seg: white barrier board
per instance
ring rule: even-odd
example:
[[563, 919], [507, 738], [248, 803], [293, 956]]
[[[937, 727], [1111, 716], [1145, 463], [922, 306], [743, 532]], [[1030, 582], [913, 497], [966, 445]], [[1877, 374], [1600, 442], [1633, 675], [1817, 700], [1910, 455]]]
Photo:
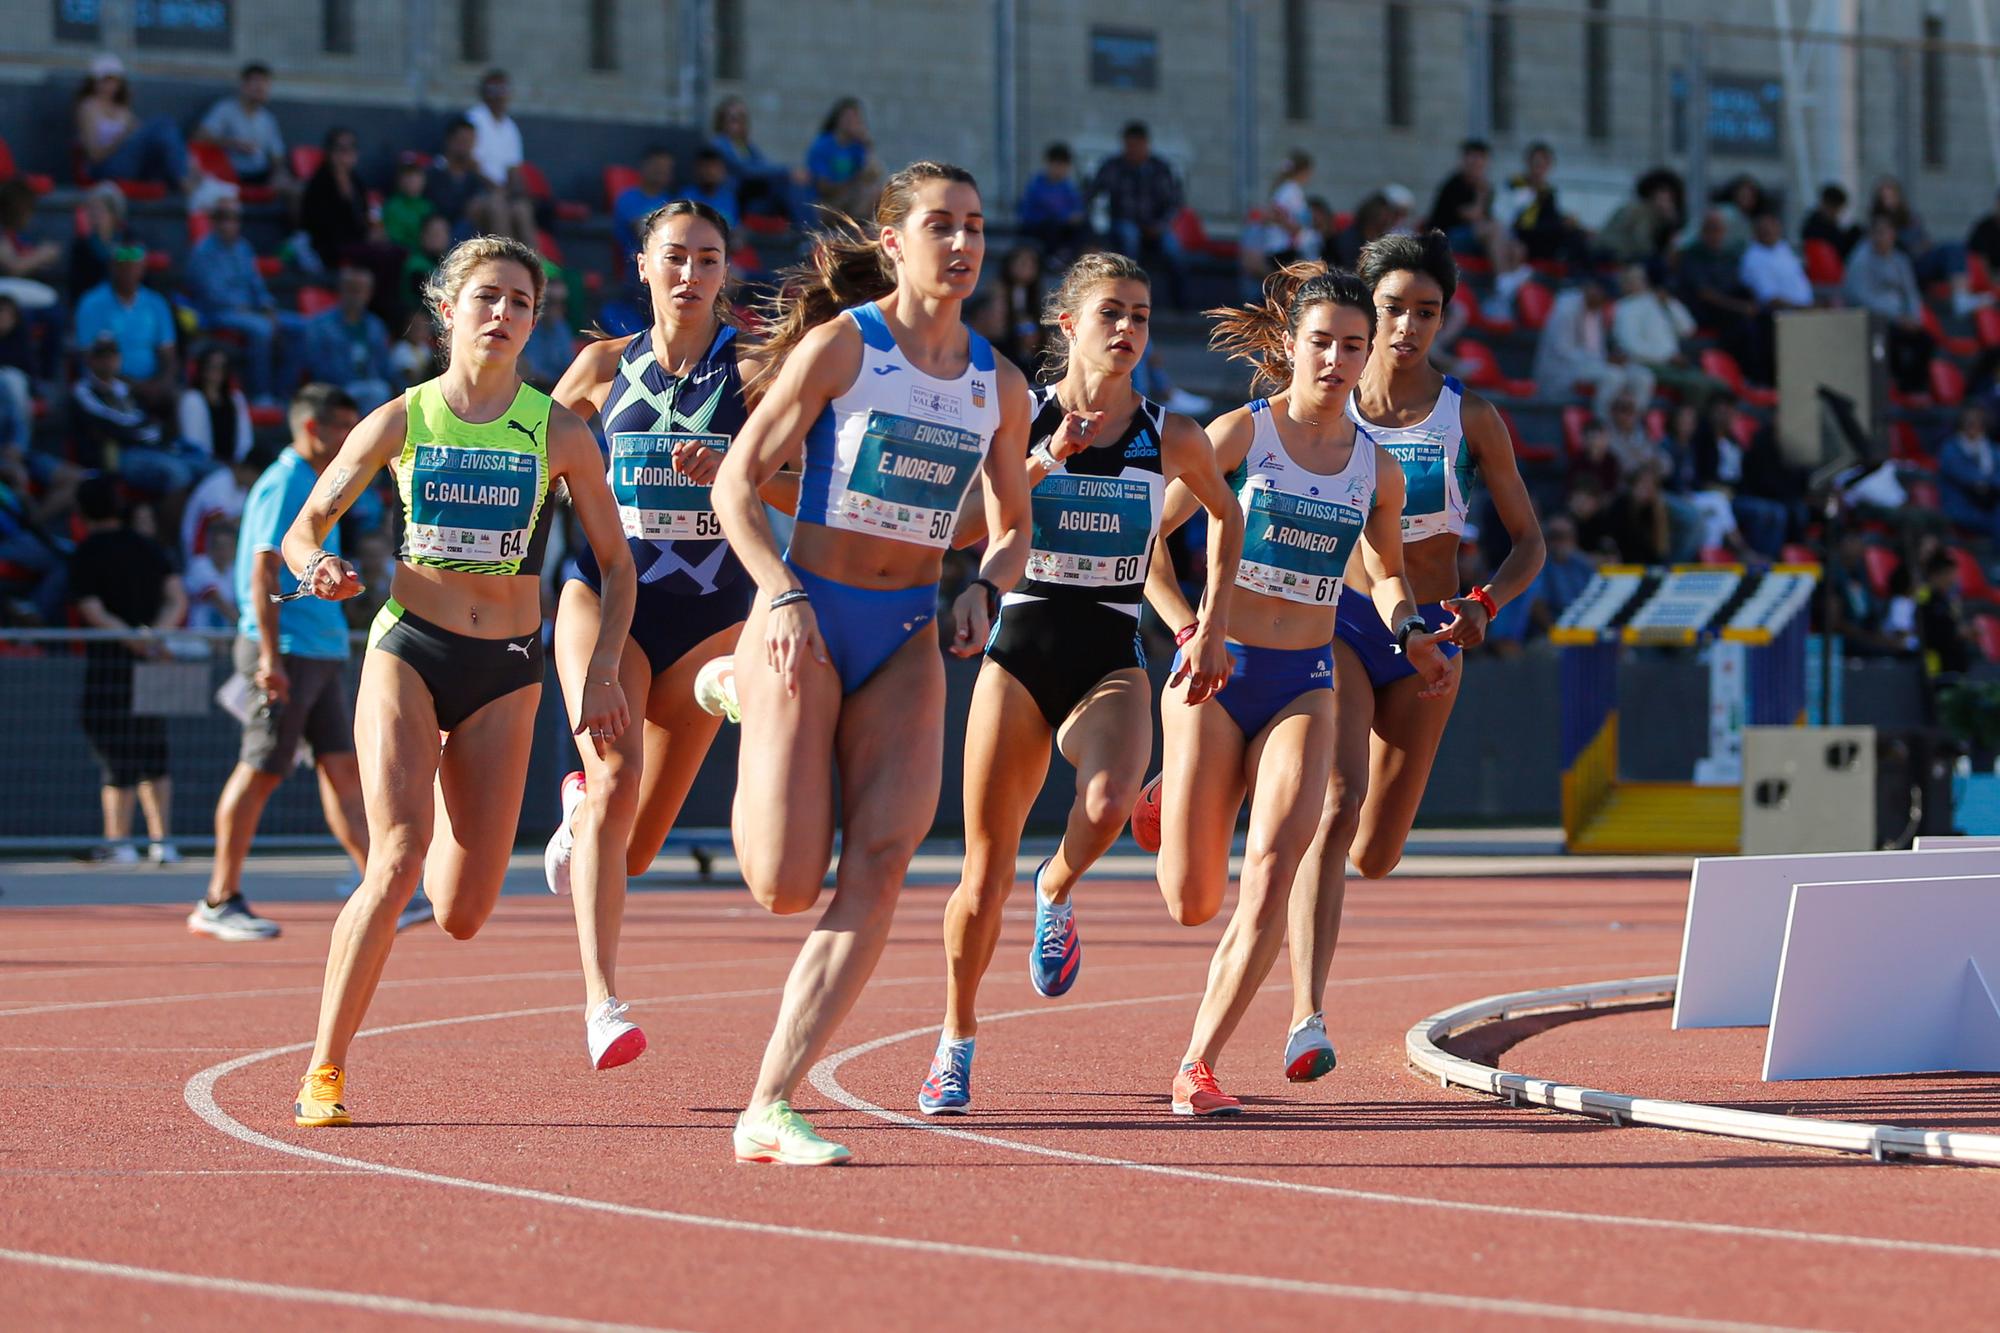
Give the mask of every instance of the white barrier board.
[[1925, 851], [1975, 848], [2000, 848], [2000, 837], [1959, 835], [1920, 835], [1914, 839], [1914, 850]]
[[1793, 886], [1809, 882], [1880, 880], [1958, 874], [2000, 874], [2000, 849], [1961, 847], [1950, 850], [1866, 852], [1698, 858], [1692, 876], [1672, 1026], [1676, 1029], [1765, 1025], [1770, 1018]]
[[1959, 875], [1870, 882], [1800, 884], [1793, 892], [1763, 1072], [1765, 1080], [1832, 1078], [1939, 1071], [2000, 1071], [2000, 1005], [1994, 987], [2000, 980], [2000, 875]]

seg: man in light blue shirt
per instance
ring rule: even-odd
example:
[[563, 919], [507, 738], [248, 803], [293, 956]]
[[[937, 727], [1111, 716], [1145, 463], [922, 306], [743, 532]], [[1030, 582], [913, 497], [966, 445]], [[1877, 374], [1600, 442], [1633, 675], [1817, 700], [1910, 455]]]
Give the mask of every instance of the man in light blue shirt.
[[122, 374], [140, 403], [159, 416], [171, 413], [178, 396], [176, 332], [172, 311], [164, 297], [142, 284], [147, 252], [141, 246], [121, 246], [113, 250], [109, 279], [84, 295], [76, 307], [75, 338], [79, 346], [89, 347], [101, 333], [112, 333], [120, 349]]
[[[187, 919], [191, 930], [229, 941], [270, 938], [278, 933], [277, 924], [252, 914], [239, 891], [243, 865], [267, 800], [291, 770], [301, 739], [310, 745], [331, 830], [360, 868], [366, 864], [367, 839], [346, 670], [349, 651], [347, 626], [338, 604], [310, 597], [280, 604], [271, 600], [299, 586], [282, 559], [281, 541], [360, 416], [353, 398], [333, 385], [312, 383], [299, 391], [290, 404], [291, 444], [252, 486], [241, 519], [233, 582], [240, 616], [233, 661], [250, 686], [238, 762], [224, 786], [216, 811], [216, 856], [207, 898]], [[338, 529], [328, 534], [326, 548], [338, 554]]]
[[206, 327], [229, 330], [244, 338], [252, 398], [262, 405], [297, 386], [306, 321], [298, 313], [280, 310], [257, 267], [256, 253], [242, 233], [242, 208], [234, 197], [219, 200], [209, 212], [213, 230], [191, 250], [184, 267], [183, 283]]
[[314, 379], [344, 387], [365, 413], [380, 405], [396, 392], [400, 381], [392, 361], [386, 325], [368, 308], [374, 293], [374, 277], [368, 269], [350, 266], [340, 269], [338, 281], [339, 304], [308, 321], [306, 371]]

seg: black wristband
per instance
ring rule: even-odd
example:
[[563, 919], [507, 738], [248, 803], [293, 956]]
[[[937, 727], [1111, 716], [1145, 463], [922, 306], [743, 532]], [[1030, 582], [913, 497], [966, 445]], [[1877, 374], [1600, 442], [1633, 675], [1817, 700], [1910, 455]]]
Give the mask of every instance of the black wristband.
[[971, 580], [969, 586], [981, 586], [986, 588], [989, 619], [997, 615], [1002, 598], [1000, 591], [992, 581], [980, 575]]
[[1429, 625], [1419, 616], [1411, 616], [1401, 623], [1394, 632], [1398, 653], [1407, 653], [1407, 641], [1412, 634], [1429, 632]]
[[810, 600], [809, 593], [801, 588], [792, 588], [773, 596], [768, 603], [768, 609], [775, 610], [790, 605]]

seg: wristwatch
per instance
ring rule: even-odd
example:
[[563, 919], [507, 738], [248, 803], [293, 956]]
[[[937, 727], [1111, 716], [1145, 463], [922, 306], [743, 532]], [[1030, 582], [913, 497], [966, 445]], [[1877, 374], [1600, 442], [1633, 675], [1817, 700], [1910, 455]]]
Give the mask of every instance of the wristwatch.
[[1429, 633], [1429, 626], [1420, 615], [1412, 615], [1398, 625], [1395, 631], [1395, 639], [1398, 652], [1406, 654], [1408, 637], [1416, 633]]

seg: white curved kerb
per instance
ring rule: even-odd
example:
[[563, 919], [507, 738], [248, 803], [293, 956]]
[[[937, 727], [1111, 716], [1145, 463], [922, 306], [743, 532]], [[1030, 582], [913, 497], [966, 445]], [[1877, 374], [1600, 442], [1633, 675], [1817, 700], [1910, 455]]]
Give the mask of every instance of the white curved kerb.
[[1439, 1043], [1487, 1023], [1548, 1013], [1607, 1009], [1672, 1000], [1678, 979], [1672, 974], [1583, 984], [1491, 996], [1440, 1012], [1415, 1023], [1406, 1034], [1406, 1053], [1413, 1066], [1445, 1085], [1492, 1093], [1513, 1103], [1529, 1102], [1624, 1124], [1646, 1125], [1753, 1140], [1869, 1154], [1878, 1160], [1900, 1157], [2000, 1166], [2000, 1135], [1931, 1130], [1773, 1114], [1685, 1102], [1631, 1096], [1509, 1072], [1449, 1053]]

